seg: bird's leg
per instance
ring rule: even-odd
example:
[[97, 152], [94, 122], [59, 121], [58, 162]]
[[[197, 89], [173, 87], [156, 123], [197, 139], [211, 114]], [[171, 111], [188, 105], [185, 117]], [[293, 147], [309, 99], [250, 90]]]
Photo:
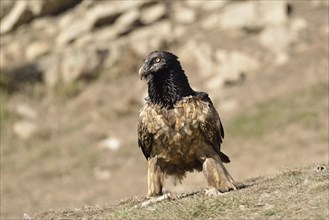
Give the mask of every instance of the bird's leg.
[[203, 163], [203, 172], [207, 180], [209, 189], [215, 189], [220, 191], [221, 192], [229, 191], [231, 189], [237, 189], [236, 183], [235, 182], [222, 163], [220, 159], [221, 158], [212, 159], [214, 158], [206, 158], [204, 162]]
[[162, 195], [163, 179], [163, 174], [160, 168], [157, 164], [157, 157], [152, 157], [154, 158], [149, 158], [148, 163], [148, 176], [147, 174], [148, 182], [148, 191], [147, 195], [148, 197], [152, 197]]

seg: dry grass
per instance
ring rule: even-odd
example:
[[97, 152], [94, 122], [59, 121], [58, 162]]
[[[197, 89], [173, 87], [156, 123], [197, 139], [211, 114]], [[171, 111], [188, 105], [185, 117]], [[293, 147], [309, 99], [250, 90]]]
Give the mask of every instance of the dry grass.
[[143, 208], [139, 205], [146, 199], [141, 197], [131, 198], [113, 205], [91, 206], [87, 206], [77, 209], [52, 210], [43, 212], [34, 217], [48, 219], [74, 219], [78, 218], [97, 219], [218, 219], [244, 219], [251, 218], [262, 219], [266, 218], [281, 219], [329, 219], [329, 202], [328, 198], [329, 194], [329, 173], [328, 166], [322, 166], [326, 169], [319, 171], [317, 169], [317, 164], [312, 166], [286, 169], [274, 176], [270, 177], [263, 177], [246, 181], [246, 187], [237, 191], [233, 191], [214, 197], [207, 197], [201, 192], [181, 199], [173, 200], [168, 200]]

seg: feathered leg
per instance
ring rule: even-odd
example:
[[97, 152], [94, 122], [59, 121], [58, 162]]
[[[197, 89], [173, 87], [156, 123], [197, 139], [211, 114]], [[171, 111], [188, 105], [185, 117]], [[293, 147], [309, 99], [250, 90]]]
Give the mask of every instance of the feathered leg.
[[149, 158], [148, 163], [148, 176], [147, 174], [148, 182], [148, 191], [147, 195], [148, 197], [152, 197], [162, 195], [163, 179], [163, 174], [160, 168], [157, 164], [157, 157], [153, 157], [155, 158]]
[[219, 158], [213, 159], [215, 158], [206, 158], [204, 162], [203, 163], [203, 172], [206, 178], [208, 183], [208, 187], [211, 189], [215, 189], [220, 191], [221, 192], [230, 191], [228, 190], [232, 189], [236, 190], [237, 188], [236, 184], [234, 180], [228, 172]]

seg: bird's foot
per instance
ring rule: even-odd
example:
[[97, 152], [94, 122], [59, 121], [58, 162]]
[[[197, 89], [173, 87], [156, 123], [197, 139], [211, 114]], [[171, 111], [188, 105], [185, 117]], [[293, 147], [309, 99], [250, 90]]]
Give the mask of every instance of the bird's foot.
[[207, 180], [209, 189], [210, 188], [214, 188], [220, 191], [221, 192], [226, 192], [232, 190], [236, 190], [237, 188], [237, 184], [228, 172], [220, 160], [216, 160], [212, 158], [207, 158], [204, 163], [203, 166], [203, 171]]
[[206, 189], [204, 190], [204, 194], [207, 196], [218, 196], [222, 194], [220, 191], [215, 188], [211, 187], [212, 188]]
[[229, 175], [227, 176], [226, 176], [222, 178], [222, 182], [220, 184], [218, 188], [221, 192], [227, 192], [231, 190], [237, 190], [238, 188], [236, 183], [230, 175]]
[[167, 193], [158, 197], [152, 197], [150, 198], [146, 201], [141, 204], [142, 209], [143, 208], [155, 203], [156, 203], [166, 200], [172, 200], [177, 199], [177, 195], [169, 193]]

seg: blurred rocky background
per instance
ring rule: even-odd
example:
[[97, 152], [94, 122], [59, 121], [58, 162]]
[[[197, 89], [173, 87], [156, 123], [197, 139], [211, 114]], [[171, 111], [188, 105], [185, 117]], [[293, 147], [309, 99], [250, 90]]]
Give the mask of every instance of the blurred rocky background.
[[[108, 203], [132, 196], [146, 195], [146, 162], [137, 144], [136, 130], [138, 115], [146, 94], [146, 83], [139, 80], [137, 73], [144, 56], [154, 50], [169, 50], [178, 55], [194, 89], [208, 92], [221, 115], [226, 133], [223, 149], [232, 159], [227, 168], [238, 181], [274, 172], [286, 166], [299, 166], [315, 163], [328, 163], [328, 14], [329, 0], [296, 1], [292, 0], [259, 1], [237, 0], [200, 1], [196, 0], [176, 1], [155, 1], [149, 0], [125, 1], [67, 0], [1, 0], [0, 21], [0, 77], [1, 99], [0, 117], [1, 121], [1, 218], [21, 218], [24, 213], [36, 213], [45, 209]], [[189, 175], [182, 185], [167, 187], [173, 191], [190, 191], [206, 186], [202, 174]]]

